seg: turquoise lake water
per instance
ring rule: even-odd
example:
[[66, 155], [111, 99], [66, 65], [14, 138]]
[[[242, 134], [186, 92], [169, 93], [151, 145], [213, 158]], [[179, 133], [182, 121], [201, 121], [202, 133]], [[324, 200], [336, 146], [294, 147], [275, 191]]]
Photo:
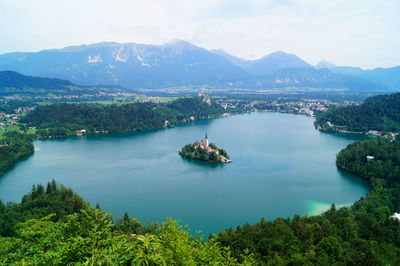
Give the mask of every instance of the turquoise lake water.
[[[363, 137], [353, 135], [347, 136], [322, 133], [313, 128], [314, 118], [296, 115], [260, 112], [237, 115], [178, 126], [171, 128], [136, 134], [73, 137], [59, 140], [39, 140], [34, 142], [35, 153], [19, 163], [0, 179], [0, 198], [4, 201], [19, 202], [22, 196], [31, 190], [32, 184], [45, 183], [53, 179], [72, 188], [93, 205], [99, 203], [103, 209], [108, 210], [115, 216], [121, 216], [126, 211], [143, 222], [152, 221], [163, 221], [167, 216], [179, 220], [193, 230], [201, 230], [206, 234], [246, 223], [256, 223], [263, 217], [269, 221], [277, 217], [291, 217], [295, 214], [308, 215], [319, 213], [333, 203], [340, 205], [350, 204], [366, 194], [368, 187], [361, 179], [339, 171], [335, 165], [335, 156], [343, 147]], [[233, 162], [228, 164], [216, 165], [183, 159], [177, 154], [181, 147], [203, 138], [207, 131], [210, 141], [227, 151]]]

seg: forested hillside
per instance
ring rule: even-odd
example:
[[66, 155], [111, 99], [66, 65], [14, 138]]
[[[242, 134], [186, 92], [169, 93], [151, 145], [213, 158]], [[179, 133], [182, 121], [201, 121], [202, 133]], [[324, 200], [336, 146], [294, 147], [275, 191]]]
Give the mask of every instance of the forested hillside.
[[7, 135], [0, 139], [0, 178], [6, 171], [6, 170], [20, 159], [26, 156], [34, 151], [34, 147], [32, 141], [33, 136], [28, 135], [24, 135], [16, 132], [5, 133]]
[[[349, 106], [330, 110], [320, 115], [316, 120], [316, 125], [327, 131], [340, 129], [361, 132], [365, 132], [370, 130], [389, 131], [393, 131], [400, 132], [400, 93], [395, 94], [374, 96], [366, 99], [364, 103], [358, 106]], [[334, 127], [329, 126], [327, 122], [330, 122]]]
[[78, 213], [82, 210], [89, 211], [89, 204], [82, 199], [79, 195], [74, 192], [69, 188], [59, 185], [58, 186], [54, 180], [46, 185], [46, 189], [42, 184], [33, 185], [32, 191], [23, 197], [20, 203], [9, 203], [5, 205], [0, 198], [0, 236], [7, 237], [13, 237], [17, 236], [18, 223], [31, 219], [40, 219], [51, 214], [55, 214], [51, 217], [50, 221], [57, 221], [69, 214]]
[[[378, 178], [382, 179], [386, 182], [385, 186], [399, 186], [400, 180], [400, 141], [398, 138], [393, 141], [388, 136], [383, 138], [375, 139], [359, 142], [348, 145], [348, 147], [340, 152], [337, 157], [337, 166], [341, 169], [351, 172], [366, 179], [370, 182]], [[370, 155], [369, 159], [366, 158]]]
[[[10, 203], [5, 205], [0, 201], [0, 264], [50, 265], [83, 264], [96, 265], [100, 264], [117, 265], [123, 264], [142, 265], [234, 265], [239, 264], [237, 259], [232, 256], [228, 248], [223, 248], [215, 240], [205, 241], [200, 237], [193, 236], [175, 221], [168, 219], [160, 225], [156, 223], [144, 227], [138, 220], [130, 217], [126, 214], [115, 224], [109, 213], [100, 210], [98, 206], [94, 209], [78, 195], [70, 189], [58, 185], [53, 181], [45, 187], [41, 185], [34, 186], [31, 192], [23, 197], [21, 203]], [[243, 255], [240, 260], [247, 265], [255, 265], [252, 256]]]
[[116, 86], [112, 87], [81, 86], [73, 83], [67, 80], [54, 78], [47, 78], [25, 75], [12, 71], [0, 71], [0, 96], [21, 95], [30, 96], [62, 95], [72, 95], [95, 94], [101, 92], [124, 92], [128, 90]]
[[29, 126], [34, 126], [38, 128], [38, 134], [43, 137], [50, 136], [58, 137], [63, 136], [74, 135], [76, 130], [86, 129], [88, 133], [103, 132], [124, 132], [150, 130], [190, 121], [192, 116], [196, 120], [205, 119], [221, 115], [225, 110], [213, 101], [207, 103], [204, 98], [196, 97], [192, 98], [181, 98], [167, 104], [135, 103], [131, 104], [106, 106], [83, 104], [56, 104], [40, 106], [28, 114], [24, 120]]

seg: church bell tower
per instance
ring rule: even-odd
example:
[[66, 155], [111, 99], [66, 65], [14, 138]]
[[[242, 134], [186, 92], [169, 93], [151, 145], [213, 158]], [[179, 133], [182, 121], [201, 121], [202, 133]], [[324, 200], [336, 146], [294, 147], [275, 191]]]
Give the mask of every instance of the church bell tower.
[[205, 139], [205, 148], [209, 147], [209, 142], [208, 137], [206, 132]]

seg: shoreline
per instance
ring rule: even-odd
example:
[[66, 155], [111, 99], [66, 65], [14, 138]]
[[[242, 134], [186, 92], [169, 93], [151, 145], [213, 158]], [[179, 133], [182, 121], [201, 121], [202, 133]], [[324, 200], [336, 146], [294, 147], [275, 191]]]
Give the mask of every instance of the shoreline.
[[[47, 137], [33, 139], [32, 142], [36, 140], [60, 140], [72, 137], [77, 138], [77, 137], [90, 136], [88, 137], [99, 136], [112, 137], [119, 134], [139, 134], [171, 128], [175, 126], [184, 126], [198, 122], [210, 120], [227, 117], [226, 115], [221, 115], [210, 118], [193, 121], [190, 121], [182, 123], [178, 123], [171, 127], [161, 127], [152, 129], [137, 131], [115, 132], [111, 132], [103, 133], [105, 132], [96, 133], [92, 133], [86, 134], [82, 136], [73, 135], [53, 138], [45, 138]], [[313, 117], [311, 116], [302, 114], [298, 114], [283, 112], [263, 111], [259, 111], [246, 112], [228, 113], [230, 114], [227, 116], [248, 114], [259, 112], [272, 113], [290, 115], [301, 115], [307, 117]], [[21, 161], [25, 158], [34, 153], [34, 152], [22, 157], [17, 160], [5, 171], [0, 175], [0, 179], [2, 177], [10, 170], [14, 167]], [[188, 158], [184, 158], [185, 160], [201, 162], [207, 163], [225, 165], [223, 164], [232, 162], [231, 160], [228, 162], [222, 162], [208, 161]], [[343, 206], [351, 206], [354, 202], [343, 205], [343, 204], [336, 205], [337, 209]], [[318, 215], [326, 210], [325, 209], [321, 212], [312, 212], [312, 216]], [[341, 132], [328, 132], [321, 130], [317, 130], [319, 131], [329, 133], [343, 133]], [[307, 216], [309, 212], [307, 212], [302, 216]], [[349, 132], [342, 132], [345, 133], [351, 133]], [[361, 178], [358, 174], [357, 176]], [[330, 206], [330, 204], [326, 203], [327, 204]]]

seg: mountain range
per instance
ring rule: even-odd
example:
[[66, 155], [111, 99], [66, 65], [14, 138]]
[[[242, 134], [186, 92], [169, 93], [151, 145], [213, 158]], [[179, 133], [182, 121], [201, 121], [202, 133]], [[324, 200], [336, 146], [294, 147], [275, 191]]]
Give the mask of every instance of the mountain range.
[[287, 88], [330, 88], [345, 89], [357, 91], [388, 91], [400, 88], [400, 67], [390, 68], [379, 68], [371, 70], [363, 70], [359, 68], [336, 66], [326, 62], [321, 62], [315, 67], [295, 55], [286, 53], [281, 51], [275, 52], [257, 60], [247, 60], [233, 56], [222, 50], [208, 50], [194, 45], [188, 42], [178, 40], [162, 45], [149, 45], [145, 44], [109, 42], [67, 47], [62, 49], [45, 50], [37, 52], [19, 52], [0, 55], [0, 70], [10, 70], [29, 75], [69, 80], [74, 83], [84, 85], [119, 85], [129, 89], [144, 88], [158, 88], [190, 86], [203, 86], [213, 88], [233, 88], [256, 89]]

